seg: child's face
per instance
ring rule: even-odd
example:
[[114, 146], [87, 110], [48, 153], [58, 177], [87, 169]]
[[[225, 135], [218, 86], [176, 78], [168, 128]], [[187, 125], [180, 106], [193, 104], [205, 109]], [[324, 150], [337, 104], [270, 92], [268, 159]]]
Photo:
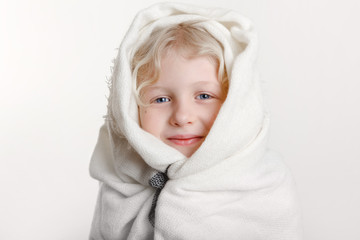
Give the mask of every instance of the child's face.
[[155, 84], [144, 88], [142, 100], [147, 106], [139, 106], [140, 121], [141, 127], [170, 146], [175, 148], [186, 156], [189, 157], [197, 150], [205, 139], [212, 126], [215, 119], [225, 98], [221, 84], [218, 78], [216, 66], [207, 57], [185, 58], [177, 53], [176, 50], [172, 50], [161, 59], [161, 70], [159, 79]]

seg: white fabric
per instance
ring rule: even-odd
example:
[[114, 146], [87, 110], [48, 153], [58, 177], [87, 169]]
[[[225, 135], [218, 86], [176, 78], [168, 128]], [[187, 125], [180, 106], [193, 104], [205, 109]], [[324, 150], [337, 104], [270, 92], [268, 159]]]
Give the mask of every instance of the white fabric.
[[[119, 53], [115, 62], [108, 108], [108, 118], [100, 132], [98, 141], [91, 160], [90, 169], [91, 176], [100, 181], [100, 188], [90, 235], [90, 239], [158, 239], [243, 239], [290, 240], [301, 239], [300, 215], [293, 181], [288, 169], [282, 162], [279, 155], [267, 149], [267, 141], [269, 130], [269, 117], [263, 103], [261, 88], [256, 71], [257, 39], [252, 23], [246, 18], [233, 11], [222, 9], [210, 9], [181, 4], [161, 3], [150, 7], [138, 13], [128, 31], [119, 49]], [[230, 83], [228, 95], [211, 130], [203, 144], [191, 157], [187, 158], [175, 149], [165, 144], [139, 127], [137, 107], [132, 91], [130, 60], [138, 46], [145, 41], [154, 28], [184, 21], [206, 19], [202, 25], [224, 45], [224, 55]], [[168, 173], [169, 179], [160, 194], [156, 206], [154, 228], [150, 223], [148, 218], [155, 192], [154, 188], [149, 185], [149, 179], [159, 171], [164, 173], [169, 164]]]

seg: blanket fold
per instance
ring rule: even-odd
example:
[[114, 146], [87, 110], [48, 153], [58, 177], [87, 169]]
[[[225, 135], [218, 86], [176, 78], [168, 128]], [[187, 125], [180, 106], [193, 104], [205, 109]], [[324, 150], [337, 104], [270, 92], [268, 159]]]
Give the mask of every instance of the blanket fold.
[[[288, 168], [284, 164], [279, 154], [267, 148], [270, 121], [268, 111], [264, 106], [261, 86], [256, 69], [257, 49], [257, 37], [254, 27], [249, 19], [233, 11], [219, 8], [206, 8], [183, 4], [171, 3], [160, 3], [143, 10], [137, 14], [121, 44], [115, 63], [111, 81], [108, 111], [104, 125], [100, 128], [99, 137], [90, 164], [90, 175], [101, 183], [89, 239], [131, 239], [135, 240], [150, 239], [162, 240], [177, 239], [191, 240], [196, 239], [296, 240], [302, 238], [299, 209], [293, 180]], [[202, 20], [198, 24], [202, 26], [224, 46], [224, 58], [229, 80], [229, 89], [227, 97], [209, 133], [200, 147], [189, 159], [179, 152], [139, 127], [138, 110], [132, 87], [131, 59], [135, 52], [155, 29], [184, 22]]]

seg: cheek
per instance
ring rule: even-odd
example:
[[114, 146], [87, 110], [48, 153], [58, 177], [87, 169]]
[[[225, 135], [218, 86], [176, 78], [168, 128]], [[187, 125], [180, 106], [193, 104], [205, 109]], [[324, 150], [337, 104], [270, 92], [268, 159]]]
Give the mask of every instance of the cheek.
[[139, 111], [140, 127], [147, 131], [149, 125], [151, 125], [151, 118], [148, 112], [149, 111], [144, 108], [140, 107]]
[[153, 111], [145, 108], [140, 107], [139, 112], [140, 127], [146, 131], [157, 137], [161, 136], [160, 135], [161, 125], [161, 119], [159, 119], [159, 117], [160, 115]]
[[210, 129], [213, 124], [213, 123], [215, 120], [222, 105], [220, 102], [219, 104], [215, 104], [210, 107], [206, 109], [205, 110], [206, 113], [203, 115], [207, 117], [204, 119], [206, 123], [207, 127], [208, 128]]

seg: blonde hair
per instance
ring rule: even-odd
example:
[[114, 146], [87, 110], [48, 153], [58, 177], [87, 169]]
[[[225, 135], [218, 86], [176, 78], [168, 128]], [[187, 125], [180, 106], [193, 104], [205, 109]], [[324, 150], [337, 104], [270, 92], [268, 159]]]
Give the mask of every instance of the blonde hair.
[[141, 101], [142, 89], [155, 83], [159, 78], [161, 67], [161, 57], [171, 49], [175, 49], [178, 53], [182, 53], [184, 57], [192, 58], [193, 57], [208, 56], [210, 61], [217, 65], [218, 69], [218, 78], [221, 82], [224, 93], [227, 93], [228, 87], [228, 79], [224, 62], [223, 51], [223, 45], [217, 40], [203, 27], [198, 24], [203, 21], [189, 21], [167, 27], [155, 29], [151, 34], [148, 40], [140, 46], [135, 53], [132, 59], [131, 65], [132, 69], [133, 84], [136, 98], [139, 105], [143, 105], [142, 101]]

